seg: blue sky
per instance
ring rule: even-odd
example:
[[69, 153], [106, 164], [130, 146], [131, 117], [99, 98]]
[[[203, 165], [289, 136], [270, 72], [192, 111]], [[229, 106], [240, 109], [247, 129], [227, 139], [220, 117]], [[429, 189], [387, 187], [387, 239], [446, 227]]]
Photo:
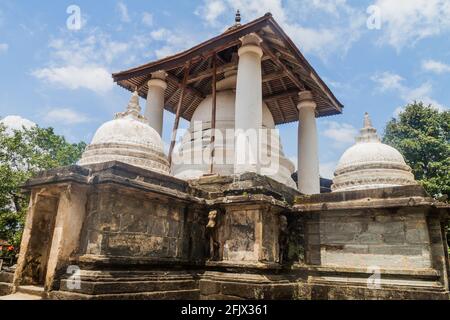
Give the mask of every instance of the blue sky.
[[[19, 116], [24, 119], [10, 118], [19, 123], [27, 119], [43, 127], [51, 126], [70, 141], [75, 142], [82, 140], [89, 142], [99, 125], [111, 119], [114, 113], [124, 110], [130, 94], [112, 83], [110, 74], [186, 49], [221, 32], [233, 22], [235, 9], [240, 8], [245, 23], [270, 11], [344, 105], [345, 110], [343, 115], [319, 119], [321, 173], [330, 178], [339, 157], [350, 146], [362, 123], [364, 112], [368, 111], [381, 134], [385, 123], [398, 112], [400, 107], [415, 99], [422, 100], [442, 109], [450, 105], [450, 0], [374, 0], [370, 1], [320, 0], [238, 0], [186, 1], [126, 0], [84, 1], [42, 0], [33, 5], [23, 0], [0, 0], [0, 117]], [[293, 160], [297, 155], [297, 124], [279, 126], [285, 153]], [[81, 10], [82, 23], [80, 31], [68, 30], [66, 23], [69, 16], [66, 9], [71, 5], [77, 5]], [[168, 142], [173, 121], [173, 115], [166, 113], [164, 139]]]

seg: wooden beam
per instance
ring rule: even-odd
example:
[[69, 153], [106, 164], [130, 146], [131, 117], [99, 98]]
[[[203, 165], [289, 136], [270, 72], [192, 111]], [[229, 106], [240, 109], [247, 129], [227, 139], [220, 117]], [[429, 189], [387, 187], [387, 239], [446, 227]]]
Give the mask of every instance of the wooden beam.
[[[185, 84], [184, 89], [194, 95], [202, 99], [206, 97], [205, 96], [203, 93], [196, 89], [192, 87]], [[179, 82], [179, 79], [175, 76], [169, 73], [166, 79], [166, 80], [174, 85], [176, 85], [180, 90], [183, 86], [183, 84]]]
[[341, 113], [343, 105], [337, 99], [332, 92], [319, 76], [313, 67], [309, 63], [294, 43], [286, 34], [278, 23], [274, 19], [270, 19], [269, 23], [273, 29], [283, 40], [286, 44], [296, 55], [302, 63], [303, 67], [310, 73], [310, 75], [318, 85], [321, 90], [324, 90], [324, 94], [331, 100], [334, 107], [338, 109], [336, 110]]
[[170, 104], [170, 102], [176, 95], [178, 91], [178, 89], [175, 89], [175, 90], [168, 98], [165, 102], [168, 104]]
[[214, 55], [216, 56], [217, 60], [221, 62], [222, 64], [226, 64], [226, 62], [222, 57], [221, 58], [219, 54]]
[[[213, 69], [211, 67], [210, 69], [200, 72], [193, 77], [192, 77], [188, 80], [188, 84], [196, 83], [197, 82], [207, 78], [212, 77], [213, 73]], [[218, 74], [223, 73], [226, 69], [230, 67], [237, 66], [237, 62], [231, 62], [217, 67], [216, 73]], [[271, 58], [267, 55], [262, 58], [262, 61], [270, 60]]]
[[263, 38], [265, 38], [271, 41], [272, 42], [279, 42], [283, 43], [283, 40], [279, 38], [276, 34], [272, 34], [271, 32], [267, 32], [263, 30], [257, 33]]
[[[210, 68], [210, 69], [200, 72], [193, 77], [189, 79], [188, 84], [194, 83], [202, 80], [206, 78], [212, 77], [214, 74], [214, 68]], [[216, 65], [216, 76], [217, 74], [217, 73], [221, 73], [225, 71], [225, 69], [233, 66], [237, 65], [236, 63], [232, 62], [233, 63], [228, 63], [224, 65], [220, 66], [217, 67], [217, 62]]]
[[278, 101], [277, 100], [273, 100], [275, 105], [279, 111], [282, 117], [282, 121], [285, 122], [286, 122], [286, 117], [282, 109], [279, 105]]
[[[213, 68], [212, 68], [210, 69], [209, 69], [199, 73], [193, 77], [192, 77], [188, 80], [188, 84], [191, 84], [213, 76], [214, 72]], [[263, 82], [267, 82], [281, 77], [285, 74], [284, 71], [280, 70], [263, 76], [262, 80]], [[236, 62], [232, 62], [224, 65], [218, 66], [216, 64], [216, 75], [224, 72], [227, 68], [235, 66], [237, 66]]]
[[262, 82], [264, 83], [277, 79], [284, 77], [285, 75], [284, 71], [280, 70], [262, 76]]
[[314, 80], [321, 90], [322, 90], [333, 105], [340, 113], [342, 113], [342, 109], [341, 107], [336, 101], [328, 92], [324, 87], [319, 80], [312, 71], [310, 75], [313, 80]]
[[271, 47], [278, 51], [279, 52], [284, 56], [290, 58], [290, 60], [292, 60], [294, 64], [301, 66], [302, 66], [301, 61], [300, 61], [296, 58], [294, 54], [293, 54], [286, 48], [276, 44], [277, 43], [271, 43]]
[[169, 168], [171, 167], [172, 163], [172, 156], [176, 141], [176, 134], [178, 129], [181, 111], [182, 103], [185, 95], [187, 84], [191, 63], [190, 61], [185, 65], [184, 70], [184, 74], [183, 81], [181, 85], [181, 92], [176, 112], [176, 115], [174, 124], [172, 132], [171, 143], [169, 151]]
[[152, 79], [152, 75], [150, 74], [149, 76], [145, 78], [143, 82], [138, 85], [138, 91], [146, 85], [147, 85], [148, 81], [150, 81]]
[[213, 174], [214, 165], [215, 151], [215, 139], [216, 119], [217, 97], [217, 61], [216, 56], [215, 54], [212, 58], [213, 69], [212, 80], [212, 104], [211, 127], [211, 155], [210, 174]]
[[265, 96], [263, 98], [264, 102], [271, 101], [294, 96], [297, 95], [298, 95], [299, 91], [297, 90], [288, 90], [290, 91], [285, 91], [281, 93]]
[[195, 96], [190, 104], [189, 102], [189, 105], [185, 109], [182, 116], [184, 117], [182, 118], [188, 119], [188, 117], [192, 108], [195, 104], [198, 101], [196, 97]]
[[297, 86], [300, 91], [303, 91], [305, 88], [303, 84], [302, 83], [286, 65], [281, 62], [279, 58], [265, 43], [261, 43], [261, 46], [263, 50], [267, 55], [271, 57], [272, 60], [280, 69], [284, 71], [287, 77], [289, 77], [292, 82]]
[[[202, 55], [206, 59], [211, 57], [215, 54], [217, 54], [228, 49], [232, 47], [237, 46], [241, 44], [241, 40], [239, 39], [235, 39], [237, 40], [234, 40], [221, 46], [219, 46], [215, 49], [214, 50]], [[217, 57], [217, 59], [224, 60], [221, 58]]]

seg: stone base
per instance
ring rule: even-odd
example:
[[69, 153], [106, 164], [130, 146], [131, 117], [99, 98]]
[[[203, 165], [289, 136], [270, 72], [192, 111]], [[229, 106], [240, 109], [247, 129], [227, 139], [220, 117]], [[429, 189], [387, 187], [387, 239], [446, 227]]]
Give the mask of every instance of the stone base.
[[0, 296], [3, 296], [8, 295], [12, 293], [13, 287], [11, 283], [6, 283], [0, 282]]
[[206, 272], [199, 281], [200, 295], [201, 300], [356, 300], [450, 300], [450, 294], [437, 281], [437, 275], [432, 272], [414, 273], [402, 272], [398, 274], [384, 272], [381, 276], [382, 280], [379, 287], [368, 288], [367, 281], [370, 274], [348, 270], [325, 269], [320, 271], [315, 268], [306, 267], [301, 270], [278, 274], [235, 274], [216, 272]]
[[74, 282], [69, 279], [61, 279], [59, 291], [48, 292], [47, 299], [64, 300], [249, 300], [406, 300], [450, 300], [450, 294], [438, 283], [439, 276], [434, 270], [414, 271], [382, 271], [379, 287], [369, 287], [367, 281], [371, 274], [359, 269], [350, 269], [303, 267], [295, 267], [291, 270], [267, 269], [262, 268], [244, 272], [237, 267], [227, 268], [216, 266], [207, 271], [198, 269], [190, 271], [163, 270], [141, 271], [81, 271], [80, 284], [79, 289], [70, 289]]
[[365, 287], [349, 286], [345, 283], [329, 285], [323, 284], [309, 284], [305, 282], [300, 282], [288, 284], [251, 284], [235, 282], [223, 282], [201, 281], [201, 299], [204, 300], [450, 300], [449, 293], [443, 291], [411, 290], [389, 289], [385, 288], [381, 289], [370, 289]]
[[15, 274], [11, 272], [1, 271], [0, 272], [0, 296], [7, 295], [11, 293], [12, 293], [13, 289], [13, 284], [12, 286], [14, 275]]
[[80, 272], [79, 284], [76, 283], [76, 279], [61, 279], [59, 291], [53, 291], [49, 293], [48, 299], [101, 300], [150, 300], [195, 299], [199, 299], [198, 278], [198, 274], [189, 272], [164, 270], [166, 271], [139, 271], [135, 270], [131, 271], [109, 271], [105, 270], [99, 271], [86, 271], [84, 270]]
[[[19, 287], [32, 285], [43, 287], [48, 299], [449, 299], [449, 266], [446, 229], [449, 207], [428, 197], [422, 188], [415, 186], [305, 196], [268, 178], [252, 174], [243, 174], [238, 177], [211, 176], [188, 182], [119, 163], [108, 163], [87, 168], [69, 167], [43, 173], [27, 184], [32, 199], [24, 233], [14, 284]], [[66, 274], [74, 266], [80, 268], [81, 274]]]
[[137, 293], [117, 294], [112, 294], [90, 295], [74, 293], [73, 292], [55, 291], [48, 294], [48, 299], [53, 300], [197, 300], [199, 296], [199, 290], [178, 290], [176, 291], [148, 292]]

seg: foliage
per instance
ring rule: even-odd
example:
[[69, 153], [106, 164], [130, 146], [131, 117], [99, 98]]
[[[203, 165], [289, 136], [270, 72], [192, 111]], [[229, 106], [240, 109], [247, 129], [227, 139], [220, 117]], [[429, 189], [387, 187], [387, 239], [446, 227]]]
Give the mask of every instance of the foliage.
[[[450, 111], [445, 111], [441, 112], [430, 105], [426, 106], [420, 102], [415, 102], [406, 106], [397, 119], [393, 119], [388, 123], [385, 131], [384, 142], [398, 149], [404, 156], [406, 161], [411, 167], [416, 178], [432, 196], [441, 200], [445, 200], [449, 201], [450, 197]], [[447, 237], [450, 245], [450, 229], [448, 226], [447, 231]]]
[[415, 102], [406, 106], [397, 119], [393, 119], [387, 124], [384, 139], [384, 143], [391, 145], [402, 153], [406, 161], [411, 167], [416, 178], [432, 196], [443, 199], [450, 196], [450, 111], [445, 111], [441, 112], [430, 105], [426, 106], [420, 102]]
[[71, 144], [66, 141], [64, 137], [56, 135], [52, 128], [47, 128], [33, 127], [30, 129], [23, 128], [22, 130], [10, 130], [0, 125], [0, 235], [0, 239], [5, 240], [17, 248], [20, 245], [21, 235], [29, 199], [27, 195], [21, 192], [21, 186], [30, 178], [38, 172], [52, 168], [74, 164], [80, 157], [86, 146], [83, 142], [76, 144]]

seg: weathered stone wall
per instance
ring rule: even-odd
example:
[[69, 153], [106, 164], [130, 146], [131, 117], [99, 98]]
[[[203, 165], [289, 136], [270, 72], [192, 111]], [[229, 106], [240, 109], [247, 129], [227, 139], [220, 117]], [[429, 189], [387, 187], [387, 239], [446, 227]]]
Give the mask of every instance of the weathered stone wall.
[[428, 227], [430, 239], [430, 244], [432, 260], [432, 265], [434, 269], [439, 271], [440, 275], [440, 282], [445, 286], [443, 287], [449, 288], [449, 283], [450, 271], [448, 250], [446, 232], [447, 234], [446, 227], [448, 222], [444, 215], [433, 214], [435, 215], [429, 215], [427, 218]]
[[237, 207], [228, 209], [224, 217], [224, 222], [223, 226], [220, 230], [221, 234], [219, 241], [222, 245], [222, 260], [227, 261], [258, 261], [259, 256], [260, 242], [258, 238], [259, 235], [257, 229], [260, 223], [260, 211], [249, 208], [235, 208]]
[[278, 213], [275, 209], [265, 205], [233, 205], [227, 207], [219, 225], [219, 242], [221, 245], [221, 257], [222, 261], [235, 262], [277, 262], [279, 258], [278, 238], [279, 236], [279, 218]]
[[188, 210], [188, 205], [162, 197], [128, 190], [124, 188], [117, 189], [112, 187], [101, 187], [89, 196], [87, 217], [84, 228], [86, 242], [83, 247], [82, 254], [123, 257], [188, 259], [192, 251], [197, 257], [202, 253], [202, 229], [198, 226], [198, 222], [201, 218], [197, 210]]
[[10, 294], [12, 290], [12, 286], [14, 275], [14, 273], [12, 272], [8, 272], [4, 270], [0, 270], [0, 296]]
[[341, 210], [322, 212], [315, 214], [307, 223], [307, 263], [314, 265], [349, 267], [377, 267], [383, 269], [403, 269], [407, 270], [432, 268], [432, 259], [430, 249], [430, 236], [427, 223], [426, 212], [419, 208], [409, 208], [401, 210], [391, 209]]
[[55, 221], [58, 205], [58, 197], [43, 195], [37, 193], [32, 196], [34, 200], [31, 206], [31, 209], [27, 217], [27, 226], [24, 231], [22, 242], [27, 244], [22, 249], [19, 258], [19, 263], [21, 273], [21, 284], [43, 284], [46, 276], [50, 250], [54, 231]]
[[[49, 172], [30, 182], [31, 202], [13, 287], [31, 283], [42, 285], [43, 276], [47, 273], [46, 290], [52, 298], [109, 299], [162, 299], [166, 298], [243, 299], [311, 299], [448, 298], [448, 261], [444, 227], [448, 214], [448, 207], [437, 204], [420, 189], [409, 187], [296, 197], [296, 193], [286, 191], [275, 182], [253, 175], [243, 175], [239, 179], [212, 177], [189, 183], [118, 163], [112, 163], [88, 169], [73, 167]], [[76, 292], [67, 287], [68, 276], [63, 268], [68, 262], [81, 268], [81, 288]], [[382, 289], [369, 288], [367, 280], [372, 274], [370, 267], [381, 268]], [[209, 224], [211, 218], [210, 211], [217, 211], [217, 222]], [[212, 261], [208, 261], [211, 243], [214, 253]]]
[[288, 227], [287, 242], [284, 248], [283, 257], [285, 264], [298, 264], [302, 265], [305, 264], [305, 256], [306, 252], [305, 247], [305, 225], [306, 225], [304, 216], [297, 213], [287, 213], [288, 223]]

